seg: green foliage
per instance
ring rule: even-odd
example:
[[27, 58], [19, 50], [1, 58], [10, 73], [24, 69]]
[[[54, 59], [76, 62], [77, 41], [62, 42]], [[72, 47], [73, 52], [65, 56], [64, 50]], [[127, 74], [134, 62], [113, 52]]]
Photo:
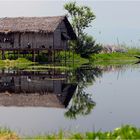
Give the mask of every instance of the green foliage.
[[95, 54], [90, 56], [90, 63], [93, 65], [116, 65], [120, 64], [118, 65], [123, 64], [131, 64], [136, 62], [140, 60], [135, 57], [136, 56], [140, 56], [140, 55], [139, 51], [133, 50], [133, 52], [130, 48], [130, 50], [126, 51], [128, 52], [122, 53], [119, 52], [109, 53]]
[[76, 33], [78, 38], [82, 35], [85, 29], [90, 26], [91, 22], [95, 19], [95, 15], [94, 14], [89, 7], [85, 6], [78, 6], [77, 7], [76, 2], [70, 2], [66, 4], [65, 3], [64, 7], [68, 12], [68, 13], [70, 16], [72, 20], [72, 25]]
[[19, 139], [18, 135], [10, 130], [11, 129], [5, 128], [0, 128], [0, 140], [19, 140]]
[[62, 130], [57, 134], [51, 134], [41, 135], [32, 137], [18, 138], [20, 137], [13, 132], [8, 129], [4, 128], [3, 130], [1, 127], [0, 132], [0, 139], [3, 140], [35, 140], [57, 140], [59, 139], [64, 140], [69, 139], [78, 140], [86, 140], [103, 139], [107, 139], [109, 140], [114, 139], [118, 140], [117, 139], [121, 140], [126, 139], [130, 139], [134, 140], [135, 139], [139, 139], [140, 137], [140, 128], [137, 128], [133, 126], [129, 125], [124, 125], [121, 127], [117, 128], [112, 131], [103, 132], [101, 131], [94, 132], [78, 133], [74, 133], [63, 131]]
[[40, 54], [36, 56], [36, 60], [39, 62], [43, 62], [47, 63], [48, 61], [48, 55], [45, 53], [40, 53]]
[[117, 60], [118, 61], [134, 60], [139, 60], [134, 56], [140, 56], [140, 49], [138, 48], [132, 47], [134, 48], [129, 48], [125, 46], [120, 46], [123, 48], [125, 48], [126, 52], [118, 52], [106, 53], [94, 54], [90, 56], [90, 60], [91, 62], [96, 61], [104, 61], [104, 62]]
[[[100, 132], [102, 131], [94, 132], [78, 133], [71, 133], [69, 132], [67, 136], [66, 134], [68, 133], [64, 131], [61, 131], [62, 134], [60, 135], [59, 133], [57, 134], [48, 135], [44, 136], [39, 136], [34, 138], [35, 140], [39, 139], [37, 140], [48, 140], [50, 139], [55, 140], [59, 139], [63, 140], [68, 139], [79, 140], [77, 139], [82, 140], [86, 140], [84, 139], [88, 140], [101, 139], [106, 139], [110, 140], [114, 139], [118, 140], [127, 139], [139, 139], [140, 137], [140, 129], [129, 125], [126, 125], [119, 128], [116, 128], [115, 130], [108, 132]], [[31, 140], [33, 138], [29, 139]]]
[[[67, 50], [67, 52], [61, 51], [60, 54], [56, 59], [60, 61], [60, 64], [65, 65], [65, 54], [66, 56], [66, 61], [67, 59], [66, 65], [71, 67], [75, 67], [75, 68], [80, 66], [85, 63], [89, 63], [89, 60], [85, 58], [83, 58], [78, 54], [72, 52], [68, 52]], [[73, 62], [73, 56], [74, 58], [74, 65]]]
[[64, 7], [68, 12], [68, 14], [70, 17], [72, 21], [72, 25], [75, 32], [77, 36], [77, 40], [75, 41], [71, 41], [70, 44], [77, 54], [79, 54], [83, 57], [87, 57], [86, 58], [90, 56], [90, 54], [94, 53], [98, 53], [101, 49], [101, 45], [95, 43], [95, 40], [93, 40], [92, 36], [90, 36], [85, 33], [85, 29], [91, 26], [91, 22], [95, 19], [95, 15], [94, 14], [89, 7], [85, 6], [80, 6], [76, 5], [76, 2], [72, 2], [65, 4]]
[[24, 58], [19, 58], [16, 60], [10, 60], [8, 59], [4, 60], [0, 60], [0, 67], [3, 68], [18, 68], [23, 69], [21, 68], [26, 68], [30, 65], [34, 63]]
[[77, 53], [80, 52], [80, 55], [85, 58], [89, 58], [90, 55], [93, 54], [99, 53], [102, 49], [102, 46], [100, 44], [96, 44], [95, 40], [93, 40], [93, 37], [85, 34], [83, 34], [80, 39], [79, 42], [80, 40], [80, 46], [78, 46], [76, 47], [76, 51]]
[[123, 53], [117, 52], [109, 53], [95, 54], [90, 57], [90, 60], [93, 61], [93, 60], [96, 61], [107, 61], [118, 60], [122, 60], [120, 61], [125, 60], [136, 60], [135, 56], [138, 55], [140, 55], [140, 52], [135, 51], [137, 52], [129, 50], [128, 52]]

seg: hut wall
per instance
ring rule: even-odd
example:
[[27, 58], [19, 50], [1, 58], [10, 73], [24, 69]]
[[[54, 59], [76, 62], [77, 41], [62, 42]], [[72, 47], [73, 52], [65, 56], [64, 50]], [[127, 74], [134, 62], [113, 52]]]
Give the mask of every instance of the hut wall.
[[15, 33], [13, 34], [14, 38], [14, 48], [19, 48], [19, 34], [17, 33]]
[[[53, 46], [53, 35], [51, 34], [37, 33], [24, 33], [26, 34], [21, 34], [21, 48], [34, 48], [47, 49], [51, 46]], [[27, 45], [30, 44], [30, 47]]]
[[9, 34], [0, 34], [0, 49], [8, 49], [13, 47], [12, 43], [11, 43], [13, 39], [13, 38], [12, 34], [7, 35]]
[[[23, 48], [21, 49], [25, 48], [23, 49], [35, 48], [48, 49], [53, 46], [53, 34], [36, 33], [14, 33], [10, 35], [0, 34], [0, 49], [18, 49]], [[13, 43], [12, 45], [10, 41], [3, 41], [7, 38], [12, 39]], [[27, 45], [30, 44], [30, 47]]]
[[34, 47], [39, 48], [45, 49], [43, 48], [48, 49], [50, 49], [48, 48], [53, 46], [53, 35], [52, 34], [48, 34], [40, 33], [35, 35], [35, 40], [33, 40], [34, 44]]
[[62, 33], [66, 33], [68, 35], [66, 26], [64, 22], [65, 21], [62, 21], [57, 28], [54, 33], [54, 48], [57, 49], [64, 49], [62, 50], [67, 49], [68, 45], [67, 47], [67, 43], [68, 41], [67, 40], [63, 40], [61, 35]]

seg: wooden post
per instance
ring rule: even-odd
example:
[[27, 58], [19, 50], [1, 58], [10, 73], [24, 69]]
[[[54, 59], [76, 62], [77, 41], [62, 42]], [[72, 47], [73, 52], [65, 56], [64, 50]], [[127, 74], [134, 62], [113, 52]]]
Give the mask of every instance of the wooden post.
[[15, 56], [16, 51], [15, 50], [13, 51], [14, 55], [14, 60], [16, 58], [16, 54]]
[[52, 53], [51, 46], [48, 50], [48, 62], [53, 62], [52, 60], [53, 58], [52, 57]]
[[32, 53], [32, 59], [34, 63], [35, 61], [35, 50], [33, 50]]
[[9, 58], [9, 50], [8, 52], [8, 60]]
[[19, 50], [17, 50], [17, 58], [19, 58], [19, 54], [20, 54]]
[[67, 58], [66, 57], [67, 57], [66, 54], [66, 48], [65, 50], [65, 67], [66, 65]]
[[54, 57], [53, 60], [54, 64], [55, 62], [55, 49], [52, 51], [54, 52], [53, 57]]
[[6, 73], [5, 72], [5, 69], [2, 69], [2, 74]]
[[40, 51], [38, 49], [38, 63], [39, 61], [39, 57]]
[[2, 51], [2, 60], [6, 59], [5, 58], [5, 53], [3, 49]]

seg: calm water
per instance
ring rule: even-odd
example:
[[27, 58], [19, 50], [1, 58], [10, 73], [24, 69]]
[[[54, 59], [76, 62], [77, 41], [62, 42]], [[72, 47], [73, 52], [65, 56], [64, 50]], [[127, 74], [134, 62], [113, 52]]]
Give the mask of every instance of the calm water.
[[0, 73], [0, 127], [7, 127], [21, 135], [33, 135], [42, 134], [50, 132], [58, 132], [60, 129], [65, 130], [70, 130], [73, 132], [78, 131], [76, 132], [96, 131], [101, 130], [105, 131], [107, 130], [111, 130], [124, 124], [131, 124], [140, 127], [140, 114], [139, 109], [140, 103], [139, 98], [140, 100], [140, 64], [131, 64], [133, 65], [120, 66], [116, 67], [108, 66], [108, 67], [80, 68], [74, 71], [64, 71], [48, 69], [43, 70], [39, 71], [15, 70], [1, 70]]

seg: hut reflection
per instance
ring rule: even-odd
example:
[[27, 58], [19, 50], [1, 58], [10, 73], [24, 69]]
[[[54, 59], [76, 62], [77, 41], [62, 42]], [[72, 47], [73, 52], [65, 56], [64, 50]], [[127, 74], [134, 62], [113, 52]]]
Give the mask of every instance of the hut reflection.
[[53, 70], [41, 71], [32, 71], [12, 70], [1, 70], [0, 73], [0, 105], [7, 106], [34, 106], [55, 107], [59, 107], [63, 108], [67, 107], [76, 89], [77, 85], [74, 83], [68, 83], [67, 77], [67, 73], [54, 71]]

